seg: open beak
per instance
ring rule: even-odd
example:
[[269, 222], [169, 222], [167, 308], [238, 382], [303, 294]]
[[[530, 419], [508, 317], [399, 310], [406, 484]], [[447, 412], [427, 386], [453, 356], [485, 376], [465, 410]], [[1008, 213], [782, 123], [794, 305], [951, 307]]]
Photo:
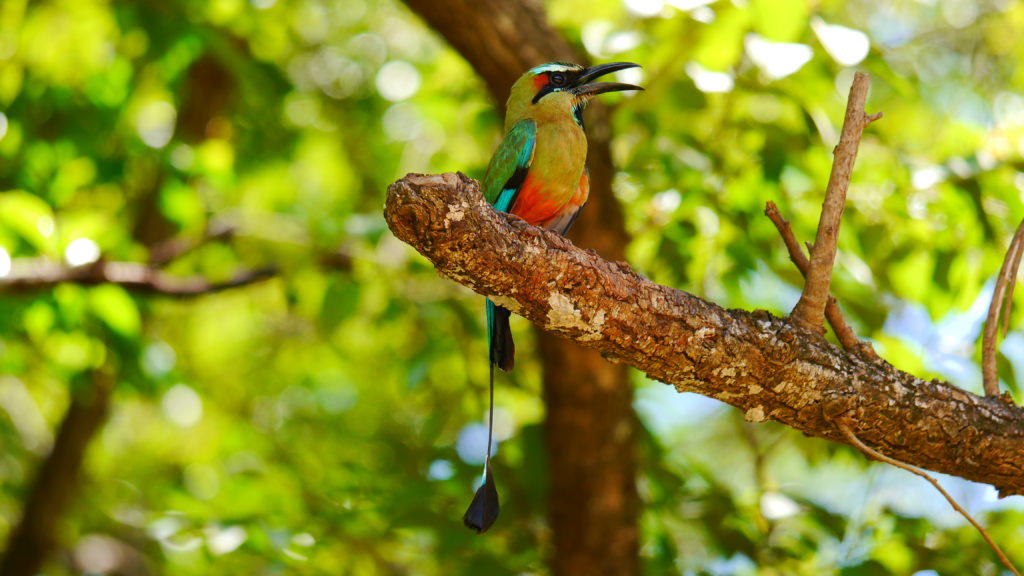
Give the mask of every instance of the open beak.
[[586, 69], [577, 77], [575, 86], [568, 91], [588, 98], [607, 92], [633, 90], [645, 90], [641, 87], [629, 84], [609, 82], [590, 82], [594, 79], [620, 70], [639, 67], [638, 64], [626, 62], [613, 62], [590, 67]]

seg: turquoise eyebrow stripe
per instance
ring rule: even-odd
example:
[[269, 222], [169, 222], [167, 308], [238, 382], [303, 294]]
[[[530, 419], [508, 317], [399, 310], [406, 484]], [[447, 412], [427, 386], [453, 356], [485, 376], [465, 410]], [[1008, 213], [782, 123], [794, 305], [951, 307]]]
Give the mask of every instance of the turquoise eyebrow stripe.
[[555, 62], [541, 65], [532, 69], [527, 73], [536, 74], [553, 71], [573, 71], [580, 68], [569, 63]]

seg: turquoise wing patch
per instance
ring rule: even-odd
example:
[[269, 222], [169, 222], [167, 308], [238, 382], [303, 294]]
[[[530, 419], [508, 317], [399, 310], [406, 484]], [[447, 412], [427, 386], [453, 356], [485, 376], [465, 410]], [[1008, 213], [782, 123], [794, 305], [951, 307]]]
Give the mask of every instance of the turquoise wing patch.
[[530, 119], [524, 119], [513, 125], [504, 138], [490, 161], [483, 182], [484, 194], [488, 201], [494, 205], [496, 209], [507, 212], [512, 206], [532, 163], [536, 140], [536, 123]]

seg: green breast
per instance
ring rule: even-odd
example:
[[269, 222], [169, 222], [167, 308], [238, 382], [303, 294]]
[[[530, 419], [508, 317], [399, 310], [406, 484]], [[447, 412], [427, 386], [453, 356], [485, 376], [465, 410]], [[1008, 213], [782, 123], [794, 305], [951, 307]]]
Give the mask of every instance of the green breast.
[[587, 152], [587, 141], [583, 131], [569, 115], [563, 120], [538, 122], [535, 156], [530, 169], [531, 179], [537, 179], [544, 184], [542, 193], [548, 201], [561, 204], [567, 203], [576, 191], [584, 168]]

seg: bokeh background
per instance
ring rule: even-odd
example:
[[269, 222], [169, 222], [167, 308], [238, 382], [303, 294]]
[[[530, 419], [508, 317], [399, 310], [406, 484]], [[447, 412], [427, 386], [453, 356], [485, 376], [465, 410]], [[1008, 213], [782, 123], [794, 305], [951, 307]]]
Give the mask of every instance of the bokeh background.
[[[462, 527], [460, 517], [479, 478], [485, 435], [487, 363], [481, 298], [445, 278], [388, 232], [381, 213], [387, 185], [408, 172], [462, 171], [479, 178], [500, 136], [501, 114], [479, 72], [408, 6], [387, 0], [109, 0], [4, 0], [0, 5], [0, 542], [46, 542], [42, 574], [549, 574], [564, 552], [548, 502], [553, 486], [542, 381], [571, 375], [522, 319], [513, 322], [519, 346], [517, 370], [499, 378], [496, 464], [505, 512], [491, 533], [480, 538]], [[788, 312], [802, 284], [763, 209], [774, 200], [802, 239], [811, 240], [854, 69], [873, 74], [868, 110], [886, 114], [865, 133], [841, 233], [834, 291], [857, 330], [897, 367], [980, 392], [980, 327], [1007, 241], [1024, 214], [1024, 3], [1007, 0], [820, 0], [524, 0], [506, 3], [543, 13], [554, 34], [592, 62], [628, 60], [644, 66], [618, 77], [647, 87], [643, 94], [610, 96], [599, 115], [616, 169], [609, 205], [623, 233], [615, 247], [643, 275], [728, 306]], [[920, 479], [773, 423], [750, 425], [733, 408], [624, 372], [635, 392], [622, 407], [634, 425], [625, 471], [636, 477], [636, 565], [645, 574], [999, 575], [993, 554], [971, 527]], [[3, 281], [106, 260], [145, 264], [169, 240], [197, 244], [163, 267], [168, 275], [223, 283], [238, 273], [274, 266], [273, 278], [194, 298], [176, 298], [115, 285], [74, 282], [15, 288]], [[990, 487], [940, 478], [1017, 561], [1024, 564], [1024, 500], [998, 500]], [[1012, 331], [1002, 344], [999, 375], [1019, 403], [1024, 337]], [[492, 21], [495, 30], [535, 29], [536, 23], [503, 16]], [[14, 537], [29, 509], [30, 540]], [[38, 553], [22, 546], [7, 556]]]

